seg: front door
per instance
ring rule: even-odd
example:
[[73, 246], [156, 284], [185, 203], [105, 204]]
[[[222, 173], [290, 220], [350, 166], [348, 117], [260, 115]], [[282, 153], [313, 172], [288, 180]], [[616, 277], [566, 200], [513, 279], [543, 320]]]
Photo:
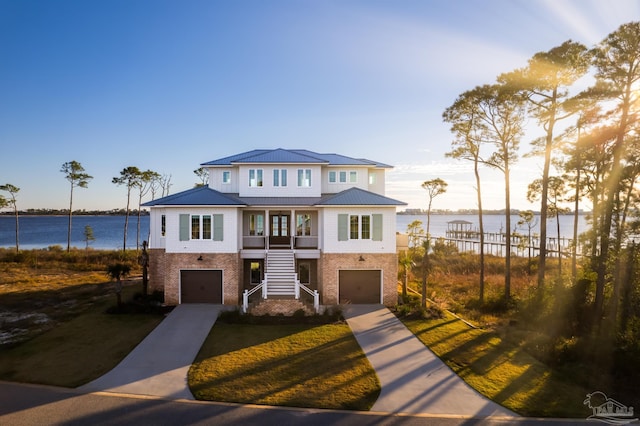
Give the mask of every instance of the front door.
[[270, 226], [270, 246], [285, 246], [290, 247], [290, 235], [289, 231], [290, 223], [290, 214], [284, 214], [276, 213], [271, 215]]

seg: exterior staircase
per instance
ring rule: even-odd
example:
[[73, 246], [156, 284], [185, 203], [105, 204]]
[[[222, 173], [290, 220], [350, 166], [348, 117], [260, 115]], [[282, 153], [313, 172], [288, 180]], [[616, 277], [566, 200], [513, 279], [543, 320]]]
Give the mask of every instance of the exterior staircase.
[[296, 279], [295, 262], [294, 254], [292, 250], [269, 250], [267, 253], [265, 269], [265, 275], [267, 283], [267, 297], [295, 297], [295, 283]]

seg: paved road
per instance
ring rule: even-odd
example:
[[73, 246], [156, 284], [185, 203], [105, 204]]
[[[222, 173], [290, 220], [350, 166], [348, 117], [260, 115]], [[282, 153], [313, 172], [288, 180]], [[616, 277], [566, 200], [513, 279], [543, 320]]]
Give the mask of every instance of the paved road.
[[481, 419], [465, 416], [399, 415], [384, 413], [267, 407], [182, 400], [173, 400], [108, 393], [84, 393], [78, 390], [43, 386], [0, 382], [0, 425], [20, 426], [25, 425], [53, 425], [67, 426], [84, 425], [158, 425], [233, 425], [254, 426], [275, 425], [280, 426], [295, 425], [314, 426], [318, 425], [357, 426], [379, 425], [426, 426], [471, 426], [476, 425], [499, 426], [537, 426], [541, 425], [564, 426], [594, 423], [583, 420], [567, 420], [512, 418], [489, 418]]

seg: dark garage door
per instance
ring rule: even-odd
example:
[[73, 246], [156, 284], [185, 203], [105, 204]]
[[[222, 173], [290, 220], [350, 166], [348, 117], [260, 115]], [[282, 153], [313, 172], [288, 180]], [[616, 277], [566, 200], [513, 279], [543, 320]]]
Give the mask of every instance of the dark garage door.
[[364, 304], [379, 304], [381, 299], [381, 270], [339, 270], [339, 303]]
[[181, 303], [207, 303], [222, 304], [222, 270], [182, 270], [180, 274], [181, 292]]

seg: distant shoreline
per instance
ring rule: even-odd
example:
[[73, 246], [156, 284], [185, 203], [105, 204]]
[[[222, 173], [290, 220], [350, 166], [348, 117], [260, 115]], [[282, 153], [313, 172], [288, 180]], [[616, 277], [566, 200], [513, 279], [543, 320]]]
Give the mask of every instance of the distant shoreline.
[[[68, 216], [70, 212], [62, 210], [39, 210], [29, 209], [23, 211], [19, 210], [17, 215], [22, 216]], [[119, 210], [105, 211], [74, 211], [72, 216], [125, 216], [127, 212], [123, 209]], [[4, 211], [0, 212], [0, 216], [15, 216], [14, 211]], [[129, 216], [138, 216], [138, 211], [136, 210], [129, 210]], [[140, 216], [148, 216], [149, 212], [145, 210], [140, 210]]]

